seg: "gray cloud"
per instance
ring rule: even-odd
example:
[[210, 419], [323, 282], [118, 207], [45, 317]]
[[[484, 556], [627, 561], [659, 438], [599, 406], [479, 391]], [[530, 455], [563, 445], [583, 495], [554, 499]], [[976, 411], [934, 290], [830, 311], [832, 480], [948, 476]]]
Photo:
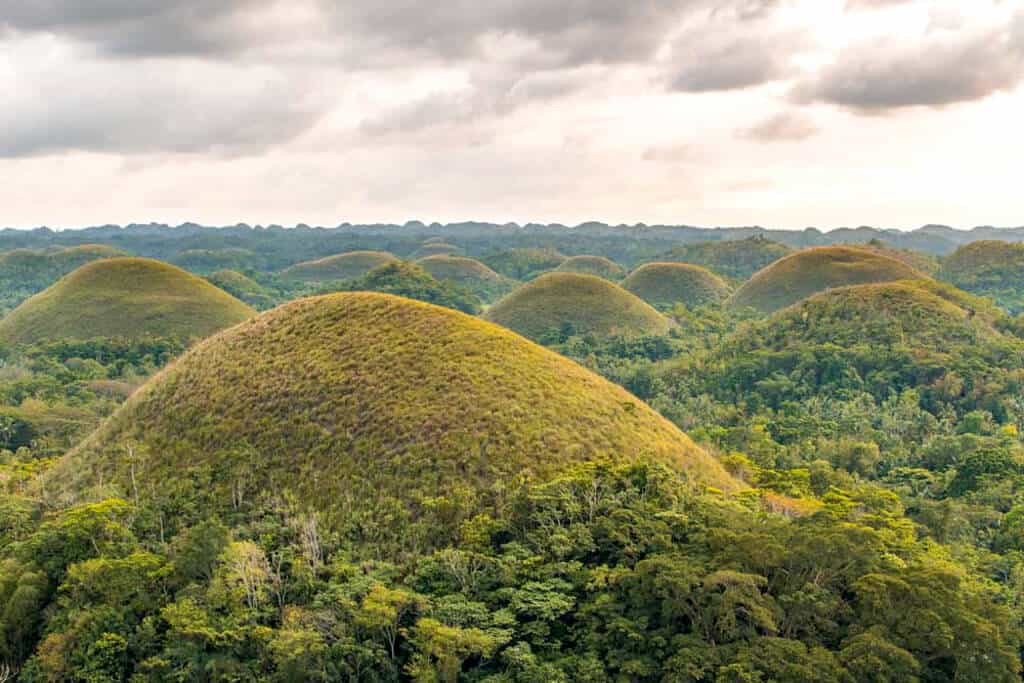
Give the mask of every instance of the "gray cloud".
[[269, 70], [220, 66], [206, 73], [213, 78], [196, 81], [189, 66], [171, 68], [164, 64], [136, 65], [130, 79], [115, 65], [103, 62], [85, 62], [63, 72], [46, 71], [23, 76], [32, 87], [16, 87], [0, 112], [0, 157], [20, 157], [76, 150], [124, 154], [143, 153], [206, 153], [218, 155], [241, 155], [254, 153], [295, 137], [313, 125], [322, 106], [310, 97], [309, 83], [282, 77]]
[[959, 35], [943, 32], [932, 35], [919, 43], [907, 45], [888, 42], [856, 46], [841, 53], [836, 61], [794, 89], [794, 98], [801, 102], [827, 102], [864, 113], [880, 113], [893, 109], [918, 106], [935, 107], [982, 99], [998, 91], [1013, 89], [1024, 79], [1024, 41], [1020, 36], [1023, 13], [1017, 15], [1011, 23]]
[[738, 137], [762, 143], [800, 141], [814, 136], [819, 130], [812, 120], [798, 112], [785, 111], [774, 115], [749, 128], [738, 131]]

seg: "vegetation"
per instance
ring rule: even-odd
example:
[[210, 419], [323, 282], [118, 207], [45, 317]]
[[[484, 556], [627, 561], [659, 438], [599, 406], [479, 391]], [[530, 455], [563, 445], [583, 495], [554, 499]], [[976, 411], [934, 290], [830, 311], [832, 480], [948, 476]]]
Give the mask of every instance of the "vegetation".
[[282, 278], [307, 282], [322, 282], [351, 280], [364, 276], [370, 271], [377, 267], [400, 260], [390, 253], [379, 251], [356, 251], [324, 258], [313, 261], [300, 263], [290, 267], [282, 272]]
[[728, 284], [721, 278], [705, 268], [688, 264], [662, 262], [646, 264], [634, 270], [622, 284], [623, 288], [633, 293], [650, 304], [659, 308], [671, 307], [678, 303], [691, 307], [721, 304], [729, 295], [731, 290]]
[[905, 263], [867, 248], [843, 246], [807, 249], [783, 258], [760, 271], [733, 294], [729, 303], [735, 307], [750, 307], [765, 313], [770, 313], [798, 302], [818, 292], [840, 286], [922, 278], [926, 276]]
[[513, 287], [512, 281], [499, 274], [481, 262], [467, 257], [445, 255], [441, 254], [420, 259], [416, 263], [438, 280], [451, 282], [469, 291], [485, 300], [490, 301], [510, 291]]
[[203, 343], [134, 395], [127, 405], [48, 476], [46, 492], [70, 497], [115, 491], [168, 507], [166, 514], [185, 523], [190, 514], [227, 513], [242, 503], [258, 506], [279, 496], [291, 496], [323, 515], [324, 529], [347, 541], [358, 555], [386, 558], [438, 544], [455, 525], [505, 501], [503, 488], [519, 477], [550, 477], [567, 463], [596, 457], [668, 463], [700, 481], [728, 490], [736, 487], [729, 476], [681, 432], [630, 394], [564, 359], [494, 325], [441, 308], [386, 295], [361, 293], [332, 295], [289, 303]]
[[418, 265], [406, 262], [394, 262], [373, 269], [363, 277], [323, 288], [320, 293], [328, 293], [336, 291], [361, 291], [391, 294], [450, 308], [466, 313], [476, 315], [482, 308], [482, 302], [478, 297], [464, 288], [449, 281], [439, 281]]
[[280, 303], [269, 290], [254, 280], [237, 271], [231, 270], [221, 270], [205, 277], [209, 282], [258, 310], [267, 310]]
[[687, 263], [703, 266], [723, 276], [738, 281], [746, 280], [756, 272], [792, 252], [790, 247], [768, 239], [760, 234], [744, 239], [701, 242], [674, 247], [662, 256], [658, 260]]
[[154, 336], [187, 340], [201, 338], [246, 319], [254, 313], [253, 309], [205, 281], [174, 266], [147, 259], [117, 258], [92, 262], [78, 269], [45, 291], [32, 297], [0, 321], [0, 341], [10, 344], [32, 344], [48, 341], [119, 337], [129, 339], [141, 339]]
[[182, 251], [173, 258], [172, 262], [182, 268], [197, 273], [203, 274], [230, 269], [244, 269], [253, 266], [258, 259], [257, 255], [250, 250], [239, 248], [225, 248], [223, 249], [191, 249]]
[[491, 254], [482, 258], [483, 262], [498, 273], [515, 280], [529, 280], [547, 271], [555, 269], [569, 258], [553, 248], [515, 248]]
[[1024, 313], [1024, 244], [991, 240], [974, 242], [960, 248], [943, 262], [939, 277], [967, 291], [993, 299], [1000, 306], [1015, 315]]
[[555, 270], [562, 272], [569, 272], [593, 275], [615, 281], [622, 279], [626, 274], [625, 270], [613, 261], [603, 256], [594, 256], [584, 255], [570, 257], [561, 263]]
[[88, 262], [101, 259], [126, 256], [126, 252], [104, 245], [85, 244], [79, 246], [38, 251], [27, 249], [18, 249], [0, 253], [0, 313], [5, 313], [14, 308], [30, 296], [39, 292], [51, 285], [62, 277]]
[[667, 334], [673, 324], [648, 304], [615, 284], [598, 277], [573, 273], [550, 273], [518, 288], [487, 311], [486, 318], [534, 340], [545, 340], [554, 335], [588, 334], [598, 336], [637, 336]]

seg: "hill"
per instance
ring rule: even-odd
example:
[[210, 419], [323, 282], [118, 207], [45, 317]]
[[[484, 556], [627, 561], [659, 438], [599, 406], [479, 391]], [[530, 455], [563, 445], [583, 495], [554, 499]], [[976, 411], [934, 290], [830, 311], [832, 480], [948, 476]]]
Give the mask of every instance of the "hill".
[[595, 276], [572, 273], [548, 273], [515, 290], [488, 310], [485, 318], [533, 339], [542, 339], [552, 334], [568, 330], [570, 334], [632, 337], [667, 334], [673, 324], [648, 304], [615, 284]]
[[729, 296], [731, 289], [723, 279], [706, 268], [689, 264], [660, 262], [642, 265], [631, 273], [622, 283], [623, 288], [633, 293], [652, 305], [659, 307], [670, 307], [677, 303], [682, 303], [689, 307], [721, 303]]
[[[736, 485], [721, 467], [671, 424], [628, 393], [558, 355], [485, 321], [434, 306], [382, 294], [350, 293], [304, 299], [287, 304], [205, 341], [138, 391], [121, 410], [53, 470], [47, 489], [74, 496], [113, 486], [127, 496], [131, 481], [142, 482], [139, 496], [156, 497], [176, 486], [192, 492], [204, 510], [228, 510], [251, 498], [274, 499], [286, 493], [321, 514], [329, 529], [371, 554], [383, 556], [399, 547], [409, 551], [450, 537], [425, 537], [497, 503], [506, 484], [528, 475], [542, 479], [557, 475], [567, 464], [601, 456], [624, 462], [654, 460], [688, 472], [702, 482], [729, 489]], [[133, 444], [130, 462], [124, 444]], [[192, 479], [204, 485], [189, 490]]]
[[135, 339], [154, 336], [187, 339], [201, 338], [246, 319], [254, 313], [253, 309], [204, 280], [174, 266], [150, 259], [132, 258], [116, 258], [92, 262], [67, 275], [50, 288], [30, 298], [0, 321], [0, 340], [10, 343], [30, 344], [45, 341], [72, 339], [83, 340], [101, 337], [121, 337]]
[[528, 280], [543, 272], [555, 269], [569, 257], [554, 249], [550, 248], [528, 248], [515, 248], [490, 254], [482, 259], [484, 263], [497, 272], [507, 277], [517, 280]]
[[387, 252], [377, 251], [355, 251], [336, 255], [312, 261], [303, 262], [289, 267], [282, 272], [282, 278], [310, 282], [321, 282], [349, 280], [361, 277], [379, 266], [398, 261], [397, 257]]
[[127, 256], [127, 253], [109, 246], [97, 244], [87, 244], [68, 248], [43, 250], [17, 249], [0, 254], [0, 309], [9, 309], [15, 307], [31, 295], [41, 291], [80, 266], [95, 260]]
[[436, 255], [457, 255], [461, 254], [463, 250], [459, 247], [445, 242], [433, 241], [425, 243], [412, 254], [411, 258], [414, 260]]
[[226, 248], [222, 249], [191, 249], [180, 252], [173, 257], [170, 262], [192, 272], [205, 274], [220, 270], [245, 268], [257, 265], [259, 261], [257, 254], [250, 250], [241, 248]]
[[512, 288], [513, 284], [509, 279], [496, 272], [480, 261], [468, 257], [440, 254], [419, 259], [416, 263], [438, 280], [451, 282], [488, 300], [496, 296], [506, 293]]
[[728, 302], [734, 307], [751, 307], [765, 313], [769, 313], [793, 304], [814, 294], [835, 287], [909, 279], [919, 279], [927, 276], [903, 262], [870, 249], [846, 246], [832, 246], [807, 249], [783, 258], [760, 271], [735, 292]]
[[240, 272], [232, 270], [221, 270], [207, 276], [206, 279], [214, 285], [227, 292], [233, 296], [259, 310], [267, 310], [275, 305], [275, 299], [269, 290]]
[[477, 296], [450, 281], [439, 281], [420, 266], [414, 263], [400, 261], [379, 266], [362, 277], [342, 283], [337, 289], [328, 285], [318, 293], [324, 294], [336, 291], [358, 291], [390, 294], [450, 308], [473, 315], [479, 313], [482, 308], [482, 302]]
[[758, 235], [744, 239], [701, 242], [674, 247], [658, 260], [688, 263], [703, 266], [723, 276], [737, 280], [745, 280], [766, 266], [792, 252], [790, 247]]
[[975, 242], [961, 247], [943, 262], [939, 277], [967, 291], [991, 298], [1008, 311], [1014, 314], [1024, 313], [1024, 244], [989, 240]]
[[620, 280], [626, 274], [624, 269], [613, 261], [603, 256], [585, 255], [570, 257], [559, 265], [556, 270], [562, 272], [569, 272], [593, 275], [611, 280]]

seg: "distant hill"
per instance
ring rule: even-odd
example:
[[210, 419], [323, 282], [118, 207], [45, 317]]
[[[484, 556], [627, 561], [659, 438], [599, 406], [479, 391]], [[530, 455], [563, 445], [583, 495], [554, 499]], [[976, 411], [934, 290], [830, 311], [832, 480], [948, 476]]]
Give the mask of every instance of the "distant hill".
[[729, 303], [735, 307], [751, 307], [766, 314], [790, 305], [826, 289], [850, 285], [923, 278], [927, 276], [904, 262], [880, 253], [874, 249], [844, 246], [810, 248], [790, 255], [773, 263], [756, 274], [731, 296]]
[[967, 291], [991, 298], [1008, 311], [1014, 314], [1024, 313], [1024, 244], [999, 241], [978, 241], [961, 247], [954, 253], [945, 259], [940, 270], [939, 277]]
[[553, 478], [569, 464], [600, 457], [620, 462], [657, 461], [689, 473], [696, 481], [731, 490], [738, 486], [722, 467], [670, 423], [630, 394], [562, 357], [497, 326], [449, 310], [388, 295], [357, 293], [310, 298], [287, 304], [202, 343], [136, 393], [120, 411], [49, 473], [47, 489], [60, 499], [87, 496], [95, 489], [130, 496], [134, 479], [139, 496], [150, 499], [169, 489], [191, 498], [198, 510], [229, 512], [238, 501], [267, 500], [286, 494], [320, 514], [324, 533], [333, 533], [356, 549], [357, 556], [389, 557], [448, 542], [462, 521], [499, 504], [509, 482], [526, 477]]
[[220, 270], [205, 277], [209, 282], [235, 297], [259, 310], [267, 310], [275, 305], [275, 299], [267, 289], [255, 281], [243, 274], [233, 270]]
[[769, 264], [792, 252], [789, 247], [758, 235], [744, 239], [699, 243], [675, 247], [661, 257], [665, 261], [673, 261], [703, 266], [723, 276], [737, 280], [745, 280]]
[[672, 323], [644, 301], [613, 283], [597, 276], [557, 272], [543, 275], [515, 290], [488, 310], [485, 315], [486, 319], [504, 326], [532, 339], [540, 339], [560, 331], [567, 331], [573, 334], [591, 334], [599, 336], [623, 336], [630, 337], [667, 334], [672, 327]]
[[719, 304], [729, 296], [731, 289], [723, 279], [704, 267], [681, 263], [650, 263], [641, 266], [632, 272], [622, 283], [622, 287], [654, 306], [661, 307], [669, 307], [680, 302], [688, 307]]
[[370, 271], [382, 265], [399, 261], [397, 257], [390, 253], [378, 251], [357, 251], [336, 255], [313, 261], [300, 263], [290, 267], [282, 272], [282, 277], [286, 279], [313, 282], [342, 281], [364, 276]]
[[42, 251], [27, 249], [16, 249], [12, 251], [0, 253], [0, 308], [12, 308], [27, 298], [51, 285], [59, 279], [84, 264], [96, 260], [128, 256], [126, 252], [109, 246], [98, 244], [86, 244], [72, 247], [50, 249]]
[[613, 261], [603, 256], [582, 255], [570, 257], [559, 265], [556, 270], [562, 272], [571, 272], [592, 275], [615, 281], [619, 280], [627, 274], [624, 269]]
[[170, 261], [174, 264], [192, 272], [204, 274], [227, 269], [242, 269], [258, 265], [259, 257], [251, 250], [240, 248], [225, 248], [223, 249], [189, 249], [176, 254]]
[[246, 319], [255, 313], [252, 308], [202, 279], [174, 266], [153, 260], [136, 258], [116, 258], [95, 261], [79, 268], [45, 291], [30, 298], [0, 321], [0, 340], [9, 343], [26, 344], [55, 340], [83, 340], [101, 337], [121, 337], [133, 339], [155, 336], [189, 339], [201, 338]]
[[463, 251], [460, 247], [448, 243], [437, 241], [432, 241], [423, 244], [420, 248], [415, 251], [410, 258], [414, 260], [436, 255], [460, 255]]
[[492, 269], [505, 276], [517, 280], [527, 280], [543, 272], [555, 269], [569, 258], [555, 249], [547, 248], [515, 248], [485, 256], [481, 260]]
[[506, 293], [514, 287], [514, 282], [496, 272], [480, 261], [468, 257], [440, 254], [419, 259], [416, 263], [438, 280], [452, 282], [485, 299], [489, 300]]
[[339, 288], [328, 285], [318, 293], [329, 293], [333, 291], [354, 291], [375, 292], [395, 295], [450, 308], [473, 315], [479, 313], [482, 308], [482, 302], [479, 297], [462, 287], [446, 280], [442, 281], [435, 278], [423, 268], [415, 263], [396, 261], [375, 268], [362, 277], [342, 282]]

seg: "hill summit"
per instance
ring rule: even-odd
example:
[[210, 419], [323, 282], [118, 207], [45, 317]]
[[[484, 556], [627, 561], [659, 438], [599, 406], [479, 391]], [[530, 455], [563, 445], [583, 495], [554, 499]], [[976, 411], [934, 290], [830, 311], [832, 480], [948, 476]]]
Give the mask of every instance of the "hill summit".
[[906, 263], [869, 248], [846, 246], [831, 246], [806, 249], [782, 258], [758, 272], [732, 295], [730, 304], [737, 307], [752, 307], [766, 314], [798, 302], [816, 293], [835, 287], [910, 279], [921, 279], [927, 276]]
[[62, 339], [82, 340], [103, 337], [140, 338], [150, 336], [162, 336], [183, 339], [201, 338], [242, 321], [256, 313], [253, 309], [210, 283], [175, 266], [158, 261], [140, 258], [109, 258], [88, 263], [63, 278], [51, 287], [25, 301], [0, 322], [0, 341], [25, 344]]
[[572, 273], [555, 272], [546, 274], [510, 293], [486, 312], [486, 318], [533, 339], [540, 339], [549, 334], [567, 331], [573, 334], [594, 334], [600, 336], [619, 336], [632, 337], [667, 334], [674, 324], [644, 301], [610, 281], [595, 276]]
[[677, 303], [682, 303], [689, 307], [720, 303], [729, 296], [730, 287], [722, 278], [703, 267], [682, 263], [661, 262], [642, 265], [634, 271], [623, 281], [622, 286], [654, 306], [671, 306]]
[[74, 495], [112, 484], [124, 495], [133, 476], [146, 496], [158, 496], [168, 486], [202, 480], [200, 508], [224, 509], [255, 496], [292, 494], [321, 514], [332, 530], [382, 555], [390, 542], [408, 548], [427, 543], [440, 524], [454, 523], [499, 501], [504, 486], [515, 477], [553, 477], [568, 463], [602, 457], [620, 462], [657, 461], [690, 473], [696, 481], [724, 488], [736, 486], [722, 468], [673, 425], [624, 390], [560, 356], [495, 325], [447, 309], [380, 293], [340, 293], [291, 302], [205, 341], [137, 392], [119, 412], [53, 470], [51, 489]]
[[353, 251], [293, 265], [282, 272], [282, 278], [307, 282], [324, 282], [349, 280], [361, 277], [378, 267], [399, 261], [397, 257], [386, 251]]

